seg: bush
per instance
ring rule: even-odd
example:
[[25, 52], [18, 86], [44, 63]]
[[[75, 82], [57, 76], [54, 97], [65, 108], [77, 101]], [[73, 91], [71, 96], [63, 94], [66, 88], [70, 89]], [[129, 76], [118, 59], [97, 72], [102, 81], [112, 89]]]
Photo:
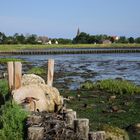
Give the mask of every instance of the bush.
[[27, 117], [27, 113], [26, 112], [22, 110], [20, 106], [16, 104], [11, 102], [12, 101], [7, 101], [9, 102], [5, 102], [7, 103], [1, 107], [0, 112], [1, 113], [0, 120], [0, 139], [3, 140], [20, 140], [24, 139], [24, 128], [25, 122], [24, 122]]
[[116, 94], [121, 95], [127, 94], [131, 95], [140, 93], [140, 87], [137, 86], [132, 83], [128, 82], [129, 81], [119, 80], [115, 80], [110, 79], [106, 80], [103, 80], [94, 84], [95, 83], [84, 82], [86, 83], [82, 84], [82, 88], [90, 90], [91, 89], [96, 89], [101, 90], [112, 93], [112, 94]]

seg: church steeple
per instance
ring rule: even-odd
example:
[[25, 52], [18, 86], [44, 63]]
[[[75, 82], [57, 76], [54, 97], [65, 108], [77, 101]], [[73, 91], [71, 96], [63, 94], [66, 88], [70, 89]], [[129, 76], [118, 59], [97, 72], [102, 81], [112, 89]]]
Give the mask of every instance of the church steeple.
[[81, 35], [80, 34], [80, 29], [78, 28], [77, 32], [77, 36]]

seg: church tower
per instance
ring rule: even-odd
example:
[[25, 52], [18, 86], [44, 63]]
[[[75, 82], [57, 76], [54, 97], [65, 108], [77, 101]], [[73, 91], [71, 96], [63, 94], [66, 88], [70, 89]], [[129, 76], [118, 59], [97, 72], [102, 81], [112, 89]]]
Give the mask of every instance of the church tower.
[[80, 34], [80, 29], [78, 28], [77, 32], [77, 36], [81, 35]]

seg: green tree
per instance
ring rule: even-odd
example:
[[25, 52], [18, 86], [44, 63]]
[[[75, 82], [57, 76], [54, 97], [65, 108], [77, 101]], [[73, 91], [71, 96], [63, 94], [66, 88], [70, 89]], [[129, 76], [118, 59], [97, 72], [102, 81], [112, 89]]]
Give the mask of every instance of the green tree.
[[37, 36], [33, 34], [26, 37], [26, 44], [37, 44], [37, 38], [36, 40]]
[[128, 43], [128, 39], [124, 36], [121, 36], [118, 41], [118, 43]]
[[131, 38], [128, 38], [128, 42], [130, 43], [134, 43], [135, 41], [133, 37], [129, 37]]
[[73, 43], [76, 44], [87, 44], [89, 39], [89, 37], [90, 35], [84, 32], [81, 32], [80, 34], [73, 39]]
[[135, 39], [135, 43], [140, 43], [140, 37], [139, 37]]
[[70, 39], [58, 38], [59, 39], [55, 39], [57, 40], [59, 44], [72, 44], [72, 40]]
[[89, 35], [88, 42], [89, 44], [93, 44], [96, 43], [96, 37], [92, 35], [90, 37]]
[[6, 41], [6, 35], [4, 33], [0, 32], [0, 44], [4, 44]]

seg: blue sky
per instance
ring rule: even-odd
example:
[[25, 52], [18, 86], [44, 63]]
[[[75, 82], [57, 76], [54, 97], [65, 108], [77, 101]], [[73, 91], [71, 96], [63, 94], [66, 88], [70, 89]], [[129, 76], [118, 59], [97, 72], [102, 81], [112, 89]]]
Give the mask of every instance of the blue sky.
[[55, 37], [72, 38], [75, 36], [78, 26], [80, 29], [80, 31], [86, 32], [93, 35], [98, 34], [117, 35], [122, 36], [124, 35], [128, 37], [132, 36], [136, 37], [140, 36], [140, 0], [0, 0], [0, 32], [3, 32], [9, 35], [11, 35], [17, 32], [27, 34], [27, 33], [41, 35], [46, 35], [49, 37]]

